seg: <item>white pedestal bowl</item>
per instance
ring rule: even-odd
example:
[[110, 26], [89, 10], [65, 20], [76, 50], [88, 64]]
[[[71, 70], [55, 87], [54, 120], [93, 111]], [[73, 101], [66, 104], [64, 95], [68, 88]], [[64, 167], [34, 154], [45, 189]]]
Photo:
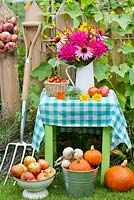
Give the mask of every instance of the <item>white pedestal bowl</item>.
[[48, 190], [46, 189], [50, 186], [54, 179], [56, 174], [56, 170], [54, 168], [50, 168], [52, 169], [54, 173], [53, 176], [47, 179], [39, 181], [27, 181], [19, 179], [15, 177], [14, 178], [14, 179], [20, 187], [24, 189], [22, 193], [23, 197], [31, 199], [38, 199], [45, 198], [48, 194]]

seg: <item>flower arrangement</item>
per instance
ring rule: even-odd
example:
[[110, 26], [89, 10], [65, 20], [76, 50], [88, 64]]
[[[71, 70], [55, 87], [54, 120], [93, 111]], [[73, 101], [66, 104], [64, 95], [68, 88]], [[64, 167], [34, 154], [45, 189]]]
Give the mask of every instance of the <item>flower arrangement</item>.
[[59, 31], [55, 38], [56, 48], [56, 52], [59, 61], [62, 60], [66, 63], [78, 67], [84, 66], [88, 64], [92, 61], [97, 57], [100, 57], [106, 54], [107, 50], [108, 52], [107, 37], [103, 29], [93, 28], [92, 26], [88, 26], [86, 22], [83, 22], [80, 26], [79, 28], [75, 28], [67, 27], [64, 29]]

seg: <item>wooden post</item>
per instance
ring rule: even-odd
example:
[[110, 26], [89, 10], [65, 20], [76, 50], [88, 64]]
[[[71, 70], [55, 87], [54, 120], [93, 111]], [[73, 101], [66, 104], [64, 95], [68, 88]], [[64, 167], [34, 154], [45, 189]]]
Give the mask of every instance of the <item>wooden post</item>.
[[17, 66], [17, 58], [16, 51], [8, 53], [1, 53], [0, 56], [0, 78], [1, 94], [2, 112], [3, 119], [4, 118], [14, 118], [16, 112], [20, 111], [20, 106], [19, 87], [18, 75]]

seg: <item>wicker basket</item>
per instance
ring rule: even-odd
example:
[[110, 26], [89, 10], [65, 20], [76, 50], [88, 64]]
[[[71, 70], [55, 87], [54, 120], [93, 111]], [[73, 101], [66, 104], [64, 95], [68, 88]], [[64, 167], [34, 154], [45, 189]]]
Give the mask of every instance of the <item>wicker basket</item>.
[[46, 81], [44, 82], [46, 90], [46, 95], [49, 96], [56, 96], [56, 93], [62, 91], [66, 92], [69, 84], [69, 83], [68, 79], [66, 82], [60, 83], [50, 82]]

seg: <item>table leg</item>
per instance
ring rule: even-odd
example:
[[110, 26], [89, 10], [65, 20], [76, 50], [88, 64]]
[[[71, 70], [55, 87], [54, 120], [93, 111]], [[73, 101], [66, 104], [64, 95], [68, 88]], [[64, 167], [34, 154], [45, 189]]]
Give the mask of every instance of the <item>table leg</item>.
[[110, 131], [110, 127], [103, 127], [102, 142], [102, 155], [103, 157], [101, 165], [101, 185], [105, 184], [104, 183], [104, 175], [106, 171], [109, 167], [110, 163], [110, 146], [111, 140]]
[[54, 161], [55, 158], [56, 160], [56, 127], [54, 126], [48, 125], [44, 125], [45, 131], [45, 159], [49, 161], [51, 167], [53, 167]]

